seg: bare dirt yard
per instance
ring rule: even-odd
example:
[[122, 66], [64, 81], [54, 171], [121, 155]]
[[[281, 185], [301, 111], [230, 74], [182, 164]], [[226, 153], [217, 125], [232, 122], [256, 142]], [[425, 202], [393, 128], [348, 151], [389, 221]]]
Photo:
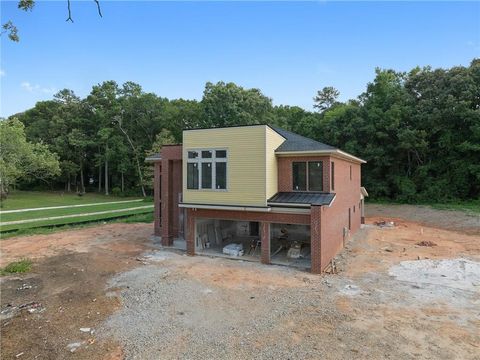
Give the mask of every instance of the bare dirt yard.
[[[1, 266], [22, 257], [34, 259], [33, 270], [26, 275], [2, 277], [1, 282], [1, 343], [2, 359], [287, 359], [480, 359], [480, 230], [468, 214], [456, 213], [453, 226], [446, 223], [452, 219], [430, 209], [431, 217], [414, 217], [411, 209], [402, 214], [395, 207], [375, 205], [375, 209], [367, 209], [367, 226], [350, 241], [336, 260], [338, 274], [317, 276], [291, 268], [202, 256], [188, 257], [179, 252], [161, 250], [150, 240], [151, 224], [112, 224], [45, 235], [12, 238], [1, 241]], [[375, 221], [395, 221], [394, 227], [377, 227]]]

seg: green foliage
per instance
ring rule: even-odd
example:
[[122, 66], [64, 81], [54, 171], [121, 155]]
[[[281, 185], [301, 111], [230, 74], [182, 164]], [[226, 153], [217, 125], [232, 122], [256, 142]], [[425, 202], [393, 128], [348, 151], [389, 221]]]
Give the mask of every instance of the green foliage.
[[45, 144], [28, 142], [25, 135], [24, 126], [17, 118], [0, 121], [0, 185], [2, 194], [8, 191], [9, 186], [13, 185], [20, 179], [33, 179], [45, 181], [47, 179], [60, 173], [58, 158], [56, 154], [50, 152], [48, 148]]
[[321, 113], [321, 119], [318, 127], [314, 127], [310, 135], [343, 149], [367, 160], [367, 164], [362, 167], [363, 181], [371, 196], [407, 202], [438, 202], [454, 199], [478, 199], [480, 195], [480, 96], [480, 61], [474, 60], [469, 67], [456, 67], [449, 69], [416, 68], [407, 73], [376, 69], [376, 76], [358, 100], [334, 105]]
[[111, 192], [113, 196], [114, 196], [118, 197], [122, 195], [122, 191], [120, 187], [114, 187]]
[[[61, 173], [56, 179], [55, 186], [82, 192], [82, 181], [92, 188], [104, 187], [106, 171], [110, 187], [123, 194], [139, 195], [143, 187], [152, 190], [152, 166], [143, 162], [145, 156], [159, 152], [164, 144], [182, 143], [182, 130], [191, 128], [259, 124], [269, 123], [335, 146], [367, 160], [362, 169], [362, 181], [372, 197], [412, 202], [444, 201], [454, 199], [477, 199], [480, 195], [480, 68], [480, 60], [475, 59], [469, 66], [446, 69], [416, 68], [408, 72], [399, 72], [388, 69], [376, 69], [374, 79], [357, 99], [338, 102], [338, 90], [327, 86], [317, 93], [314, 101], [315, 113], [295, 106], [273, 106], [271, 100], [256, 89], [246, 89], [232, 83], [207, 83], [201, 101], [178, 99], [171, 100], [143, 91], [140, 85], [130, 82], [120, 85], [113, 81], [107, 81], [93, 87], [87, 99], [80, 99], [70, 90], [61, 90], [52, 101], [44, 101], [20, 115], [28, 141], [45, 144], [59, 156]], [[18, 185], [32, 187], [40, 184], [22, 178]]]
[[205, 116], [201, 127], [221, 127], [237, 125], [245, 125], [267, 123], [269, 119], [269, 114], [272, 108], [271, 99], [265, 96], [257, 89], [245, 89], [233, 83], [229, 83], [219, 82], [215, 85], [207, 81], [202, 100]]
[[324, 111], [330, 108], [337, 103], [337, 100], [340, 94], [338, 90], [333, 87], [329, 86], [330, 87], [325, 87], [317, 92], [317, 94], [314, 98], [314, 107], [320, 111]]
[[31, 270], [32, 264], [31, 260], [27, 259], [22, 259], [19, 261], [13, 262], [8, 264], [5, 268], [0, 271], [2, 275], [18, 273], [23, 273], [27, 272]]

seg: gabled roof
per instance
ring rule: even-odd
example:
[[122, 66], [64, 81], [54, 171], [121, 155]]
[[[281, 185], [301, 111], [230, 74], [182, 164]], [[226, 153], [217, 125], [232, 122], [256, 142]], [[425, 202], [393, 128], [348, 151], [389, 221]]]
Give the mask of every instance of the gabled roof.
[[332, 150], [339, 150], [334, 147], [314, 140], [297, 134], [283, 129], [278, 127], [270, 127], [286, 139], [276, 150], [276, 152], [297, 151], [317, 151], [321, 150], [325, 151]]
[[335, 193], [317, 192], [279, 192], [276, 194], [267, 201], [268, 205], [282, 204], [303, 205], [330, 205], [335, 197]]
[[280, 156], [315, 155], [329, 155], [334, 156], [358, 163], [367, 163], [365, 161], [341, 150], [335, 147], [297, 134], [279, 127], [269, 125], [255, 124], [248, 125], [242, 125], [219, 127], [203, 128], [187, 129], [183, 131], [205, 130], [242, 127], [265, 126], [269, 127], [285, 139], [285, 140], [274, 152]]
[[322, 154], [335, 156], [355, 162], [360, 163], [366, 163], [366, 161], [345, 152], [337, 148], [317, 141], [277, 127], [269, 126], [275, 131], [282, 136], [285, 140], [275, 151], [275, 153], [281, 156], [301, 155], [308, 155], [313, 154], [318, 155], [322, 155]]

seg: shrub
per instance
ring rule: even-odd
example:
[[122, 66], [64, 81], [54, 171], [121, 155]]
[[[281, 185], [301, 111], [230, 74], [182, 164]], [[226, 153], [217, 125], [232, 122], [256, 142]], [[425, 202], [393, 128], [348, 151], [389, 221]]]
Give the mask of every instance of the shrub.
[[9, 264], [3, 269], [2, 273], [10, 273], [8, 274], [15, 273], [23, 273], [27, 272], [31, 270], [32, 264], [31, 260], [27, 259], [22, 259], [19, 261], [13, 262]]
[[116, 196], [117, 197], [122, 196], [123, 194], [120, 188], [121, 187], [113, 187], [111, 191], [112, 195]]

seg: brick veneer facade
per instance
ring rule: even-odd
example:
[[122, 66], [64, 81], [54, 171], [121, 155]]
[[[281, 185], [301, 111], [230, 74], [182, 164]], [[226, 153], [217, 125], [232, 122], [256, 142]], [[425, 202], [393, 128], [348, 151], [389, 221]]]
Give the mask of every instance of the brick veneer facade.
[[154, 232], [156, 236], [161, 235], [162, 241], [162, 245], [170, 247], [173, 243], [173, 238], [178, 236], [180, 227], [178, 214], [179, 210], [178, 203], [179, 199], [179, 195], [182, 191], [182, 145], [166, 145], [162, 147], [161, 155], [161, 159], [154, 162]]
[[260, 225], [261, 250], [261, 262], [265, 264], [270, 264], [270, 252], [271, 254], [270, 245], [270, 223], [268, 222], [261, 222]]
[[[277, 157], [278, 163], [278, 191], [293, 191], [293, 185], [292, 162], [297, 161], [323, 161], [323, 192], [335, 192], [336, 196], [331, 206], [311, 206], [310, 213], [282, 213], [273, 212], [201, 209], [185, 209], [185, 235], [187, 255], [195, 255], [196, 219], [215, 219], [260, 222], [260, 237], [262, 242], [261, 251], [261, 261], [266, 264], [270, 264], [270, 229], [272, 223], [310, 225], [311, 249], [311, 272], [320, 274], [343, 246], [346, 238], [359, 229], [361, 221], [360, 196], [360, 164], [331, 156], [290, 156], [286, 157]], [[182, 146], [164, 146], [161, 154], [162, 160], [155, 163], [155, 235], [162, 235], [162, 245], [171, 246], [173, 242], [173, 238], [179, 236], [181, 228], [178, 216], [182, 210], [177, 206], [182, 189]], [[331, 172], [332, 162], [335, 163], [334, 184], [334, 191], [331, 187]]]
[[293, 191], [293, 182], [292, 163], [295, 162], [322, 161], [323, 169], [323, 192], [330, 192], [330, 156], [290, 156], [286, 157], [277, 157], [278, 179], [278, 192], [289, 192]]
[[[327, 265], [330, 260], [334, 257], [343, 246], [348, 237], [355, 233], [360, 228], [361, 220], [361, 212], [359, 208], [360, 198], [360, 186], [361, 171], [360, 164], [353, 163], [342, 159], [333, 158], [331, 159], [335, 164], [335, 173], [334, 177], [336, 198], [330, 207], [325, 207], [323, 212], [327, 220], [324, 227], [325, 232], [322, 232], [322, 264]], [[352, 176], [350, 179], [350, 165], [352, 170]], [[350, 214], [350, 230], [349, 227], [349, 212]]]

